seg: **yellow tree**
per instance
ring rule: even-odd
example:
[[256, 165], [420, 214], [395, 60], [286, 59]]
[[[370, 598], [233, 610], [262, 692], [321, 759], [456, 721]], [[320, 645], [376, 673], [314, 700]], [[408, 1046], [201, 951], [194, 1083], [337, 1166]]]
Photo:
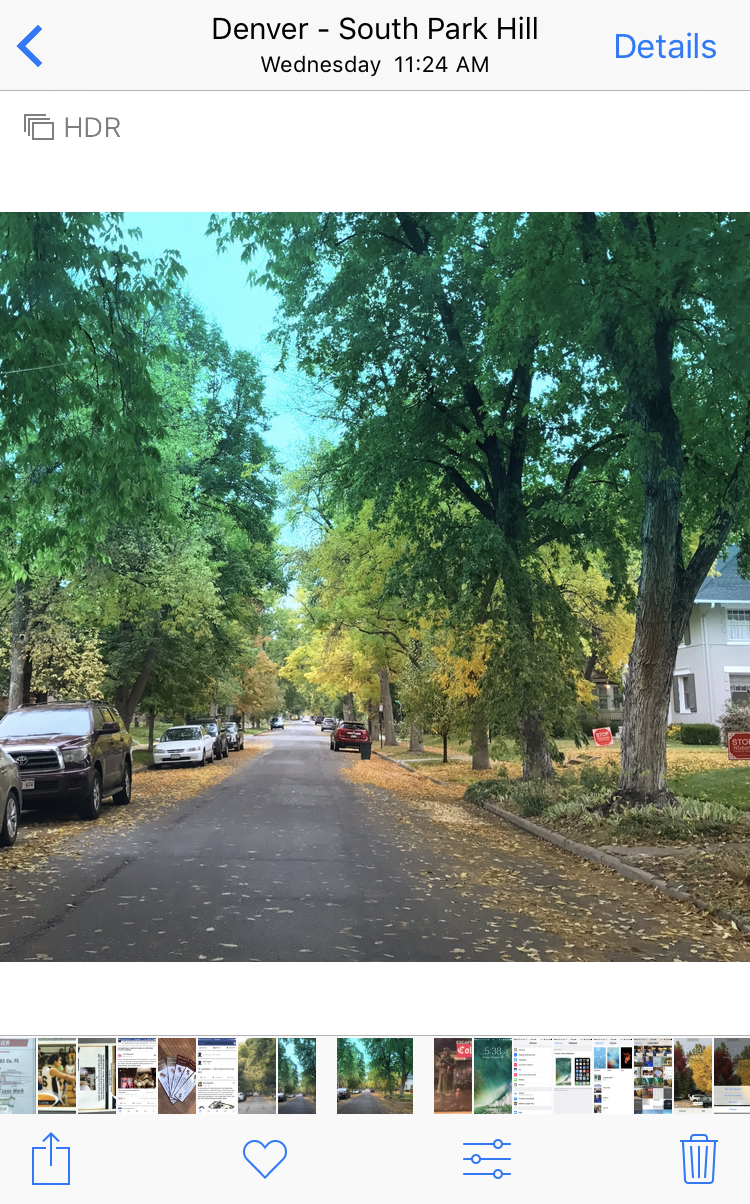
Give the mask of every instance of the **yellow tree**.
[[245, 669], [241, 679], [237, 700], [237, 708], [248, 713], [254, 719], [266, 718], [277, 712], [281, 704], [281, 692], [278, 679], [279, 668], [261, 648], [258, 652], [253, 665]]
[[[697, 1090], [710, 1095], [712, 1091], [713, 1075], [713, 1064], [712, 1047], [710, 1043], [699, 1053], [688, 1055], [688, 1061]], [[742, 1080], [745, 1082], [750, 1080]]]

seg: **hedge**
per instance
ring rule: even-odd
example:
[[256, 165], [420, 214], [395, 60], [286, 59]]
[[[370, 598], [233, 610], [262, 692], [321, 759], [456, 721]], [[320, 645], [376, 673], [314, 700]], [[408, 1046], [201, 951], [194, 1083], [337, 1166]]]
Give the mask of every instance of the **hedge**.
[[720, 730], [718, 726], [711, 724], [681, 724], [680, 737], [682, 743], [688, 745], [720, 745]]

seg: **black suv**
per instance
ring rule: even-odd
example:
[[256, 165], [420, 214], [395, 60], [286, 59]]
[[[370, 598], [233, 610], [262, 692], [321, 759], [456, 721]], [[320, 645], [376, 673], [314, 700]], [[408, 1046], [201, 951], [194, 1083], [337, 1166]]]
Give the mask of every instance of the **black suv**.
[[218, 722], [214, 717], [192, 719], [191, 722], [202, 725], [213, 738], [214, 744], [214, 758], [219, 759], [228, 757], [229, 753], [229, 745], [226, 731], [222, 730]]
[[100, 815], [103, 797], [111, 796], [116, 804], [129, 804], [131, 796], [132, 772], [132, 740], [116, 710], [100, 700], [76, 701], [21, 707], [7, 714], [0, 722], [0, 745], [15, 761], [19, 769], [23, 805], [33, 801], [75, 803], [82, 818], [94, 820]]

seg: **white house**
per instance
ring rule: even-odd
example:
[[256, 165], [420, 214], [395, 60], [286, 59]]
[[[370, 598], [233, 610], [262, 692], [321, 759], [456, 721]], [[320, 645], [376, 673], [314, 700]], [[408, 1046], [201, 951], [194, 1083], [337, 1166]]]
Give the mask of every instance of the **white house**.
[[669, 718], [669, 723], [716, 723], [728, 700], [745, 701], [750, 693], [750, 582], [739, 575], [737, 563], [738, 548], [731, 548], [727, 561], [717, 561], [715, 576], [707, 578], [696, 597], [682, 643], [679, 647], [675, 666]]

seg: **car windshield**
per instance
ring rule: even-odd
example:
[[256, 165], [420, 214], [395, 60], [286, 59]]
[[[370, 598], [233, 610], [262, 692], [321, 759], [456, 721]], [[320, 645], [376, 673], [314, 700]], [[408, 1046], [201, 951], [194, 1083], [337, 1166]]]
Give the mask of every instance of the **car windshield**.
[[40, 709], [27, 709], [15, 711], [5, 716], [0, 723], [0, 737], [59, 735], [81, 736], [89, 734], [91, 727], [91, 721], [88, 709]]
[[353, 729], [366, 730], [366, 724], [357, 722], [343, 721], [342, 722], [341, 726], [346, 728]]
[[170, 741], [181, 741], [200, 738], [200, 728], [196, 727], [174, 727], [167, 730], [161, 738], [161, 742]]
[[218, 725], [214, 722], [208, 722], [204, 724], [207, 731], [211, 734], [216, 734], [218, 730]]
[[224, 725], [222, 730], [234, 733], [237, 729], [237, 725], [234, 723], [228, 723]]

